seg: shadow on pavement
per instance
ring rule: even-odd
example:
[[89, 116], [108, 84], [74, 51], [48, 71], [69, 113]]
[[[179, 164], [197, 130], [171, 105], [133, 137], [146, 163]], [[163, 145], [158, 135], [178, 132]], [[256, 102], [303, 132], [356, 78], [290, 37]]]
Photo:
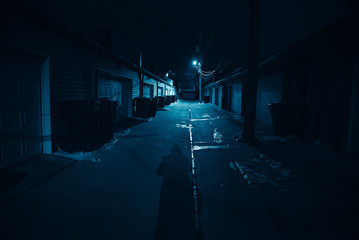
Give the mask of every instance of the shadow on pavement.
[[4, 170], [0, 170], [0, 192], [7, 189], [12, 187], [23, 181], [28, 174], [29, 173], [23, 172], [18, 172], [20, 173]]
[[170, 155], [163, 157], [161, 162], [157, 170], [157, 174], [163, 177], [161, 190], [159, 212], [156, 229], [155, 228], [154, 240], [165, 239], [179, 239], [184, 240], [197, 239], [193, 211], [194, 207], [193, 203], [193, 188], [191, 178], [191, 162], [181, 151], [180, 147], [178, 145], [174, 145], [171, 150]]

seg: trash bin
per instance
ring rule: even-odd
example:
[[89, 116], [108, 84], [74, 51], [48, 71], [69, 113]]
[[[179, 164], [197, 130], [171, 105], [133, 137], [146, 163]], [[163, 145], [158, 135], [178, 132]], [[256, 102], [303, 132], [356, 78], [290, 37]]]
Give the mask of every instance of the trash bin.
[[157, 106], [159, 108], [163, 108], [165, 105], [165, 98], [162, 96], [157, 96], [156, 98], [158, 99]]
[[282, 136], [290, 134], [289, 133], [289, 123], [290, 115], [287, 107], [284, 103], [280, 102], [274, 102], [269, 104], [268, 104], [270, 112], [272, 116], [273, 130], [273, 134], [278, 136]]
[[135, 115], [142, 118], [146, 118], [150, 117], [150, 111], [151, 99], [149, 98], [137, 98], [136, 101], [136, 108]]
[[151, 98], [150, 105], [150, 111], [149, 116], [152, 117], [156, 117], [157, 105], [158, 99], [156, 98]]
[[111, 101], [105, 98], [101, 99], [100, 100], [100, 104], [101, 102], [100, 109], [100, 119], [99, 123], [100, 127], [100, 131], [101, 143], [105, 143], [109, 140], [113, 138], [114, 127], [116, 112], [116, 108], [118, 104], [116, 101]]
[[79, 100], [60, 102], [57, 103], [60, 109], [63, 118], [66, 122], [66, 125], [68, 133], [68, 138], [66, 142], [62, 147], [66, 150], [71, 152], [74, 151], [91, 151], [95, 149], [100, 146], [101, 142], [100, 132], [99, 113], [100, 102], [96, 100], [84, 99], [86, 100]]
[[166, 106], [170, 104], [170, 101], [169, 96], [165, 96], [164, 98], [164, 102], [165, 106]]

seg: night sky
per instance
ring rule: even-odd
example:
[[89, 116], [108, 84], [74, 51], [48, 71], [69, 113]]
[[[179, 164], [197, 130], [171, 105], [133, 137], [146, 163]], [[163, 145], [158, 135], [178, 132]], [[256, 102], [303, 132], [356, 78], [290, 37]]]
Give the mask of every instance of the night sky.
[[[26, 7], [33, 10], [41, 16], [53, 22], [79, 34], [89, 35], [95, 29], [103, 28], [111, 30], [116, 38], [127, 43], [143, 51], [143, 65], [147, 68], [153, 66], [163, 73], [171, 70], [178, 75], [190, 71], [192, 59], [195, 58], [195, 46], [200, 42], [203, 55], [204, 70], [214, 70], [221, 62], [221, 68], [228, 66], [239, 66], [246, 61], [248, 49], [249, 15], [248, 0], [184, 0], [180, 1], [140, 0], [35, 0], [26, 2]], [[262, 0], [261, 5], [261, 28], [260, 55], [263, 57], [336, 21], [353, 12], [347, 5], [347, 0], [280, 0], [266, 1]], [[122, 53], [125, 57], [138, 64], [138, 53], [129, 51]]]

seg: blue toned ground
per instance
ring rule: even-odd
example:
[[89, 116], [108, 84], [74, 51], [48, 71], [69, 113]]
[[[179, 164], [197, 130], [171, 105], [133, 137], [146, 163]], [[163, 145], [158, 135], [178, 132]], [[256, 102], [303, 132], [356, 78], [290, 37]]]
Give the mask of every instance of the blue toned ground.
[[[195, 102], [178, 102], [166, 107], [169, 111], [159, 111], [156, 118], [132, 127], [128, 134], [119, 139], [112, 147], [99, 153], [100, 161], [74, 161], [56, 156], [50, 156], [26, 162], [5, 170], [17, 176], [16, 184], [9, 184], [0, 193], [0, 239], [166, 239], [204, 239], [209, 240], [226, 239], [358, 239], [358, 190], [344, 174], [336, 174], [326, 167], [322, 168], [315, 164], [323, 164], [324, 159], [313, 163], [309, 158], [315, 153], [317, 157], [329, 155], [324, 150], [312, 149], [301, 143], [270, 141], [254, 144], [238, 141], [238, 134], [242, 129], [242, 123], [237, 117], [212, 105]], [[333, 161], [340, 161], [342, 156], [337, 156]]]

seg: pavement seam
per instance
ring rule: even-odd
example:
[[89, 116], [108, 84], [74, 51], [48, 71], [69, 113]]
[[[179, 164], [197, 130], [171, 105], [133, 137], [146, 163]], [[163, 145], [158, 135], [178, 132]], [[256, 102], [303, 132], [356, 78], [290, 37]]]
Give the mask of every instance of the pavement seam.
[[[200, 220], [199, 213], [198, 196], [198, 192], [196, 179], [195, 160], [194, 153], [194, 149], [192, 133], [192, 125], [193, 124], [189, 123], [190, 142], [191, 148], [191, 158], [192, 174], [193, 190], [194, 212], [194, 219], [196, 234], [196, 239], [201, 239], [201, 233]], [[191, 123], [191, 109], [191, 108], [189, 108], [189, 117]]]

